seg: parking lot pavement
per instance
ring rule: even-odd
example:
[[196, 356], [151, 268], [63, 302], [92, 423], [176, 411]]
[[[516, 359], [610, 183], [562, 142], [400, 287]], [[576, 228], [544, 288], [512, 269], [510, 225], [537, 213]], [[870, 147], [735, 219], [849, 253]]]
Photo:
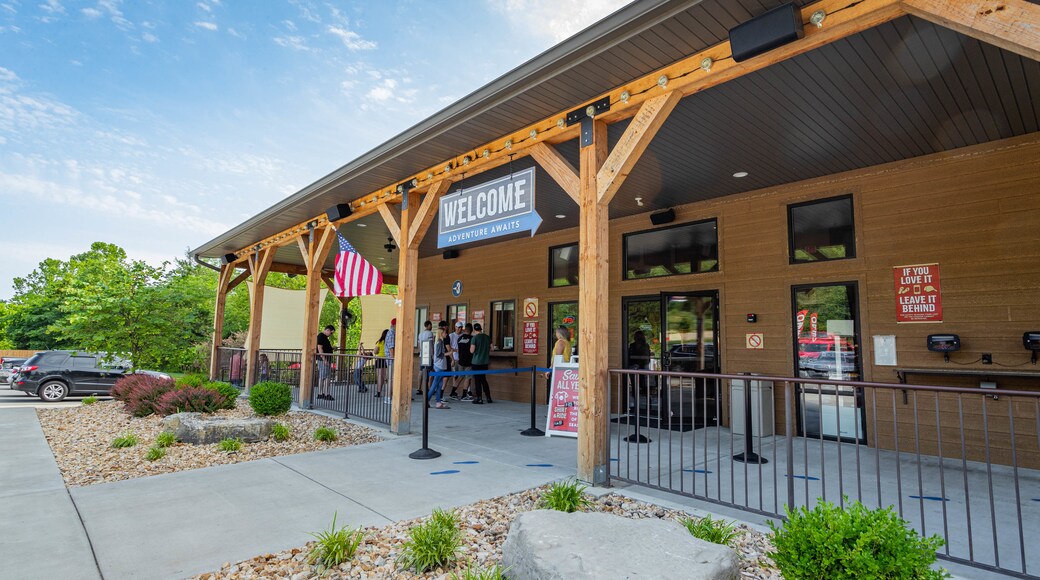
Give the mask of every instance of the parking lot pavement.
[[[24, 392], [7, 388], [5, 382], [0, 389], [0, 409], [5, 408], [55, 408], [76, 406], [80, 405], [84, 396], [70, 396], [60, 403], [48, 403], [44, 402], [38, 397], [28, 395]], [[108, 397], [98, 397], [102, 400], [108, 400]]]

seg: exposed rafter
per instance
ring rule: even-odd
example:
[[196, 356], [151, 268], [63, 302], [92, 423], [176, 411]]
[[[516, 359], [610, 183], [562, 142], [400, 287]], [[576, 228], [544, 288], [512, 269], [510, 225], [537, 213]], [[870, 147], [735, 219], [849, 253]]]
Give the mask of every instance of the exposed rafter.
[[1023, 0], [903, 0], [902, 5], [906, 12], [939, 25], [1034, 60], [1040, 60], [1040, 6]]

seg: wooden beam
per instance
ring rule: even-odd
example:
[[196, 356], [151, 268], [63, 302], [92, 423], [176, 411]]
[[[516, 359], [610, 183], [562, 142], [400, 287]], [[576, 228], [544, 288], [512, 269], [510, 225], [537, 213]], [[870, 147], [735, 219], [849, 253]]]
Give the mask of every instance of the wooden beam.
[[579, 367], [579, 405], [577, 477], [596, 486], [606, 481], [607, 465], [607, 439], [609, 432], [607, 417], [608, 373], [608, 329], [607, 322], [610, 318], [609, 299], [609, 266], [608, 262], [610, 243], [608, 235], [609, 205], [600, 201], [598, 176], [607, 158], [607, 125], [596, 119], [593, 123], [592, 144], [581, 148], [580, 177], [579, 275], [580, 279], [579, 306], [581, 363]]
[[648, 100], [643, 104], [598, 172], [597, 184], [600, 203], [608, 204], [612, 199], [664, 122], [681, 99], [681, 95], [676, 90]]
[[304, 265], [289, 264], [276, 262], [270, 266], [270, 271], [275, 272], [290, 274], [303, 275], [307, 275], [307, 267]]
[[546, 171], [575, 202], [580, 205], [580, 179], [578, 171], [571, 164], [556, 148], [543, 142], [539, 142], [531, 146], [530, 153], [542, 169]]
[[939, 25], [1034, 60], [1040, 60], [1040, 6], [1023, 0], [903, 0], [902, 4], [906, 12]]
[[302, 347], [300, 382], [300, 405], [305, 408], [310, 408], [311, 404], [314, 365], [320, 312], [322, 281], [322, 266], [335, 238], [335, 227], [328, 226], [320, 230], [315, 230], [309, 237], [308, 251], [310, 268], [307, 274], [304, 320], [304, 333]]
[[263, 309], [266, 279], [277, 248], [269, 247], [260, 251], [250, 262], [250, 268], [253, 280], [253, 290], [250, 296], [250, 321], [248, 331], [245, 385], [247, 390], [254, 386], [258, 373], [258, 354], [261, 336]]
[[408, 231], [408, 241], [409, 247], [418, 247], [438, 212], [440, 198], [448, 191], [452, 182], [448, 180], [440, 180], [433, 185], [426, 194], [412, 221]]
[[234, 265], [229, 264], [222, 267], [218, 276], [218, 282], [215, 301], [213, 335], [212, 336], [210, 370], [210, 379], [215, 380], [219, 379], [220, 359], [220, 350], [223, 332], [226, 298], [228, 291], [228, 284], [235, 270]]
[[[398, 272], [398, 301], [395, 349], [392, 382], [391, 431], [397, 434], [406, 434], [410, 432], [411, 407], [411, 391], [413, 387], [413, 376], [414, 358], [412, 354], [412, 346], [415, 336], [414, 318], [415, 314], [418, 260], [418, 247], [406, 239], [400, 245]], [[402, 207], [400, 231], [408, 236], [420, 207], [418, 193], [413, 191], [406, 194]]]
[[230, 292], [232, 290], [244, 281], [250, 276], [250, 271], [247, 269], [233, 279], [227, 284], [226, 291]]
[[308, 266], [310, 259], [310, 250], [307, 243], [303, 239], [302, 237], [295, 238], [305, 265], [305, 270], [309, 270]]
[[397, 218], [386, 203], [382, 203], [378, 205], [378, 210], [395, 242], [399, 247], [403, 247], [401, 239], [401, 227]]

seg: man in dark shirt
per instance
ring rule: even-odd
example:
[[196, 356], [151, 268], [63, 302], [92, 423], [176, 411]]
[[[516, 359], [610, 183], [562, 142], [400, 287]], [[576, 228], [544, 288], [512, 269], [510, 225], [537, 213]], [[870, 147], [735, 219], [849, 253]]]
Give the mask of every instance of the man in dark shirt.
[[327, 392], [329, 389], [329, 381], [331, 354], [334, 352], [329, 338], [335, 330], [334, 326], [328, 325], [317, 335], [316, 354], [316, 359], [319, 381], [317, 390], [326, 392], [319, 392], [315, 398], [331, 401], [335, 399]]
[[[466, 324], [462, 332], [457, 339], [457, 352], [458, 358], [456, 370], [463, 371], [467, 371], [472, 370], [472, 354], [470, 349], [471, 339], [473, 328], [472, 324]], [[468, 388], [472, 383], [472, 377], [467, 375], [462, 375], [452, 388], [449, 398], [458, 399], [458, 388], [462, 385], [462, 401], [473, 400]]]
[[[473, 371], [486, 370], [489, 368], [491, 344], [490, 337], [482, 332], [482, 326], [479, 324], [473, 324], [474, 333], [471, 339], [470, 348], [472, 355], [472, 367]], [[489, 386], [485, 374], [476, 374], [474, 381], [474, 395], [473, 404], [483, 404], [485, 395], [488, 403], [493, 403], [490, 394]]]

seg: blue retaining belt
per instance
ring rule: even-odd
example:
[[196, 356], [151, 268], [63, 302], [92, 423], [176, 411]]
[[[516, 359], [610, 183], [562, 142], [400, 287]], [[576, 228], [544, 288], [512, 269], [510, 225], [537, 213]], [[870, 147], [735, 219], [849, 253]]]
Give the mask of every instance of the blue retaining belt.
[[480, 370], [472, 371], [434, 371], [430, 373], [430, 377], [464, 376], [483, 374], [514, 374], [526, 372], [548, 372], [552, 369], [539, 367], [521, 367], [514, 369]]

